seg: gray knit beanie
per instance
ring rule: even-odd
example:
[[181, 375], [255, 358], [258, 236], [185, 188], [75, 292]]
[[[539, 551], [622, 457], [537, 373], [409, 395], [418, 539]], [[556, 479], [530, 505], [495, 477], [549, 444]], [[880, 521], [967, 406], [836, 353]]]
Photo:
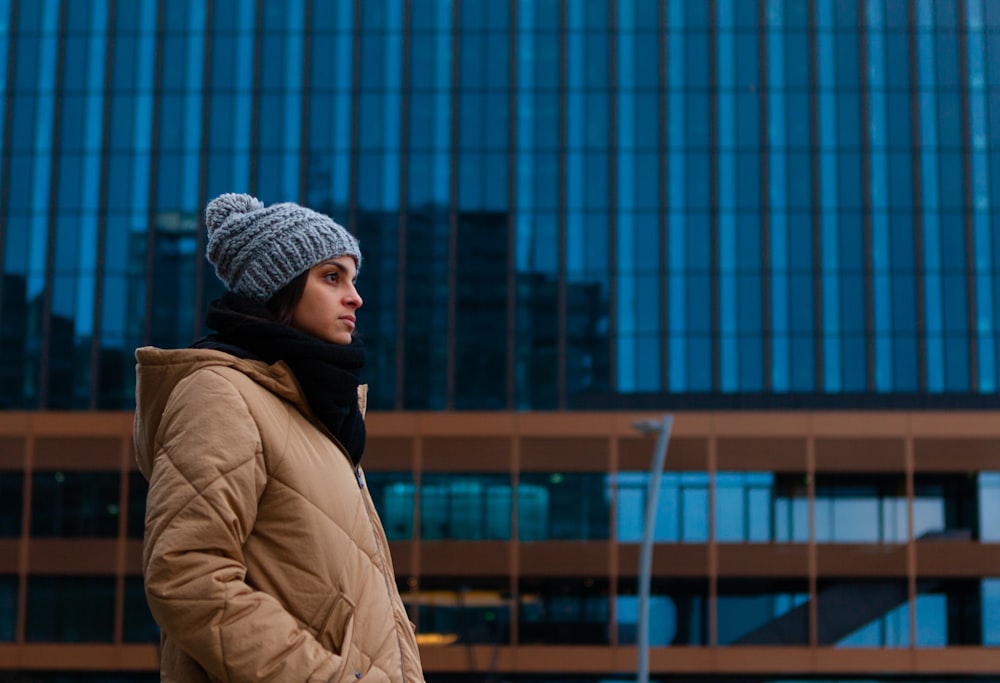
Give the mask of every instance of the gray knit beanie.
[[324, 260], [348, 255], [354, 258], [360, 270], [362, 260], [358, 242], [348, 231], [325, 215], [294, 203], [280, 203], [267, 206], [251, 195], [228, 193], [215, 198], [206, 207], [206, 222], [208, 234], [207, 257], [214, 266], [218, 276], [231, 291], [263, 304], [297, 276]]

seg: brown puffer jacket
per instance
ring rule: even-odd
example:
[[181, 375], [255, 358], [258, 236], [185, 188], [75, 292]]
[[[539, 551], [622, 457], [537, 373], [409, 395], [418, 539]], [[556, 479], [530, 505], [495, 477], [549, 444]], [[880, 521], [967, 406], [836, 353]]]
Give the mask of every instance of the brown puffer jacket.
[[162, 632], [162, 680], [188, 683], [269, 681], [296, 682], [357, 681], [423, 683], [423, 677], [414, 632], [397, 590], [387, 542], [361, 473], [312, 415], [291, 372], [283, 362], [270, 365], [212, 350], [164, 350], [147, 347], [137, 350], [137, 400], [135, 440], [139, 468], [149, 481], [143, 561], [147, 600]]

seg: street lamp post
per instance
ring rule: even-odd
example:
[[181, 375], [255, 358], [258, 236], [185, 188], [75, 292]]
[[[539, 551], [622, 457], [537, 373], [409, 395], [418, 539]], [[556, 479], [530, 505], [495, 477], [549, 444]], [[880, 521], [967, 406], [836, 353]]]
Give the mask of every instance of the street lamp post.
[[637, 683], [648, 683], [649, 677], [649, 606], [653, 541], [657, 502], [664, 465], [674, 417], [668, 414], [658, 421], [654, 420], [642, 421], [633, 423], [633, 427], [646, 434], [658, 434], [656, 449], [654, 453], [647, 487], [645, 517], [640, 554], [638, 613], [638, 663]]

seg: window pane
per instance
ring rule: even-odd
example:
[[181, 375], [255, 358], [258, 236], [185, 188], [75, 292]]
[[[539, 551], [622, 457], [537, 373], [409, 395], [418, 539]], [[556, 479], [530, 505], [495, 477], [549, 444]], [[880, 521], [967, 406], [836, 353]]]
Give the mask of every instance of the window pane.
[[821, 472], [817, 477], [815, 511], [816, 541], [832, 543], [904, 543], [908, 537], [905, 484], [903, 475], [885, 475], [864, 477], [835, 475]]
[[415, 487], [411, 473], [395, 472], [366, 472], [365, 477], [368, 489], [382, 522], [388, 540], [408, 540], [413, 538], [413, 524], [415, 509]]
[[1000, 541], [1000, 472], [982, 472], [979, 477], [979, 521], [980, 529], [979, 537], [981, 541], [987, 541], [991, 542]]
[[159, 628], [151, 616], [144, 591], [143, 581], [141, 577], [126, 577], [124, 587], [123, 630], [123, 641], [127, 643], [159, 643], [160, 637]]
[[[649, 642], [651, 646], [694, 646], [708, 644], [708, 587], [706, 581], [652, 579], [650, 589], [649, 620]], [[616, 603], [617, 627], [619, 644], [633, 644], [637, 643], [638, 607], [637, 586], [635, 581], [623, 579], [620, 583]]]
[[111, 642], [113, 634], [114, 608], [114, 579], [108, 577], [59, 576], [59, 577], [33, 576], [28, 579], [26, 638], [27, 642]]
[[426, 540], [509, 540], [511, 535], [511, 489], [509, 475], [503, 474], [427, 474], [421, 482], [421, 537]]
[[17, 602], [18, 596], [18, 576], [0, 576], [0, 642], [9, 642], [14, 641], [16, 632]]
[[720, 645], [806, 645], [808, 641], [808, 584], [805, 580], [782, 579], [773, 581], [720, 581], [718, 601], [718, 641]]
[[522, 579], [519, 588], [519, 643], [526, 644], [607, 644], [609, 640], [608, 617], [608, 586], [605, 580], [562, 578], [558, 579]]
[[982, 644], [988, 646], [1000, 646], [1000, 578], [990, 578], [982, 580], [982, 602], [981, 606], [983, 638]]
[[433, 634], [441, 636], [446, 642], [494, 644], [508, 644], [510, 639], [510, 582], [506, 577], [486, 577], [464, 578], [457, 582], [454, 578], [438, 579], [432, 577], [420, 579], [420, 591], [402, 595], [405, 602], [418, 605], [418, 626], [421, 634]]
[[148, 488], [148, 483], [143, 475], [137, 471], [131, 471], [128, 476], [127, 537], [135, 539], [142, 539], [144, 535], [144, 530], [146, 499]]
[[984, 605], [981, 596], [981, 582], [977, 580], [921, 580], [917, 586], [918, 594], [916, 600], [916, 646], [921, 647], [941, 647], [953, 645], [984, 645], [983, 620], [979, 611]]
[[[661, 477], [654, 523], [653, 538], [655, 542], [705, 542], [708, 538], [708, 474], [699, 472], [665, 472]], [[650, 475], [646, 472], [620, 472], [617, 476], [617, 533], [619, 542], [640, 542], [643, 536], [647, 488]]]
[[910, 639], [906, 581], [885, 579], [868, 581], [850, 580], [821, 581], [818, 587], [818, 640], [821, 645], [835, 644], [842, 647], [908, 647]]
[[518, 532], [521, 541], [555, 540], [595, 540], [608, 538], [610, 514], [607, 475], [599, 473], [524, 473], [518, 486]]
[[716, 499], [715, 503], [716, 541], [723, 542], [770, 541], [772, 534], [772, 518], [775, 510], [774, 499], [775, 474], [767, 472], [721, 472], [716, 475]]
[[37, 471], [33, 475], [31, 533], [33, 537], [97, 537], [106, 538], [118, 535], [119, 498], [119, 473], [112, 472]]
[[0, 472], [0, 537], [17, 537], [21, 536], [24, 474], [20, 472]]

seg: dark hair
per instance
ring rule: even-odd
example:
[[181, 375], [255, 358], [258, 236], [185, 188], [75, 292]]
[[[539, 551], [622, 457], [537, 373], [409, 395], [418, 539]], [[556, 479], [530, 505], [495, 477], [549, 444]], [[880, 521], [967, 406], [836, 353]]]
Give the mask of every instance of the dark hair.
[[279, 290], [266, 302], [265, 306], [278, 322], [286, 325], [290, 325], [296, 308], [302, 297], [308, 277], [309, 271], [307, 270], [298, 275]]

